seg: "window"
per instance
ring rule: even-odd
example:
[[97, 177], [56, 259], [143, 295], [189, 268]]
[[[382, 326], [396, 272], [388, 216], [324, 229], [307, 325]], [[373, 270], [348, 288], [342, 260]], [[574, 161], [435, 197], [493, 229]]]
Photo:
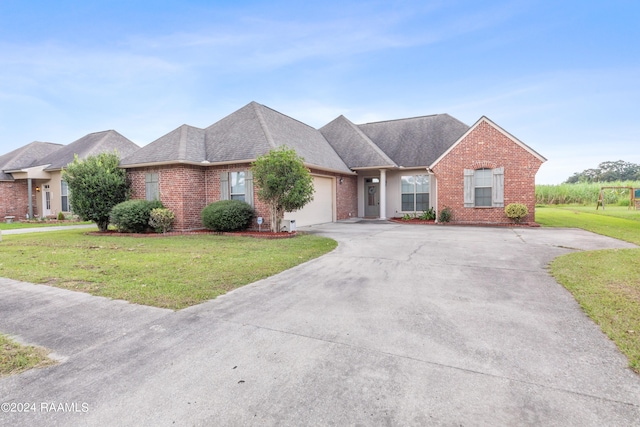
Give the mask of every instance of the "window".
[[159, 180], [158, 173], [146, 173], [145, 178], [145, 197], [147, 201], [159, 200]]
[[244, 201], [253, 207], [254, 198], [253, 191], [253, 180], [252, 173], [249, 169], [248, 171], [233, 171], [235, 172], [223, 171], [220, 172], [220, 200], [239, 200]]
[[401, 176], [401, 211], [425, 211], [429, 209], [429, 175], [413, 175], [411, 176]]
[[481, 169], [475, 170], [474, 175], [475, 207], [488, 207], [492, 206], [492, 170], [484, 168], [486, 169]]
[[246, 191], [245, 182], [245, 172], [231, 172], [230, 175], [229, 186], [230, 184], [230, 199], [234, 200], [238, 200], [245, 201], [245, 195]]
[[491, 169], [483, 168], [474, 170], [470, 169], [464, 169], [464, 207], [504, 207], [504, 167]]
[[65, 212], [69, 212], [70, 211], [68, 194], [68, 186], [66, 182], [67, 181], [61, 181], [61, 211]]

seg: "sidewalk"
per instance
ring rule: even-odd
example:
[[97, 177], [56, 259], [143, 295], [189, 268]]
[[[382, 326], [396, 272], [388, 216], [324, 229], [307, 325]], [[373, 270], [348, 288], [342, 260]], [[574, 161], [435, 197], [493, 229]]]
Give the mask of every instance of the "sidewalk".
[[58, 231], [72, 229], [85, 229], [97, 228], [96, 224], [86, 224], [82, 225], [55, 226], [47, 227], [39, 227], [18, 229], [8, 230], [0, 230], [0, 235], [5, 235], [22, 234], [40, 232]]

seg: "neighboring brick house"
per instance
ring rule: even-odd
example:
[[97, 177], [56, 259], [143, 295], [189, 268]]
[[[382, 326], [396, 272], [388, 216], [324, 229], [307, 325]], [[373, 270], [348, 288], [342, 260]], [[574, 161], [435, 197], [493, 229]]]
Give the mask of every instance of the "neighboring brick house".
[[138, 146], [114, 130], [110, 130], [89, 134], [65, 146], [58, 144], [34, 142], [0, 157], [0, 220], [6, 216], [13, 216], [17, 218], [34, 217], [55, 217], [59, 212], [67, 213], [71, 211], [68, 188], [62, 178], [62, 171], [65, 166], [73, 161], [76, 154], [80, 159], [106, 152], [116, 152], [122, 157], [130, 154], [140, 148]]
[[446, 114], [442, 114], [356, 125], [342, 115], [320, 129], [316, 129], [258, 103], [252, 102], [205, 129], [183, 125], [123, 159], [120, 166], [127, 169], [132, 185], [134, 198], [159, 199], [176, 214], [175, 229], [182, 230], [202, 228], [200, 213], [207, 204], [224, 199], [246, 200], [266, 222], [269, 216], [267, 207], [256, 198], [250, 167], [254, 159], [282, 145], [295, 149], [313, 175], [315, 192], [313, 201], [298, 212], [288, 213], [285, 218], [295, 219], [299, 227], [355, 217], [386, 218], [419, 213], [430, 208], [439, 211], [446, 206], [452, 210], [454, 223], [508, 223], [503, 206], [516, 202], [526, 204], [530, 213], [524, 222], [534, 223], [534, 203], [535, 173], [546, 159], [484, 117], [471, 127]]

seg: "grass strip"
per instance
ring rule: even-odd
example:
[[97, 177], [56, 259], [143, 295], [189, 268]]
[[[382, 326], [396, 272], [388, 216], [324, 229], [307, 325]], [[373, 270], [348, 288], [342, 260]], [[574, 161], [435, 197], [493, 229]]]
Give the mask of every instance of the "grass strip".
[[41, 368], [55, 364], [56, 362], [48, 357], [49, 350], [39, 347], [22, 345], [12, 340], [4, 335], [0, 334], [0, 377], [17, 374], [33, 368]]
[[[556, 258], [550, 265], [551, 271], [556, 280], [569, 290], [587, 315], [591, 318], [628, 358], [630, 367], [636, 372], [640, 374], [640, 249], [613, 249], [609, 250], [577, 252]], [[547, 207], [536, 208], [536, 221], [544, 226], [578, 228], [640, 245], [640, 212], [616, 207], [596, 211], [595, 206], [579, 207], [574, 206], [558, 207]]]

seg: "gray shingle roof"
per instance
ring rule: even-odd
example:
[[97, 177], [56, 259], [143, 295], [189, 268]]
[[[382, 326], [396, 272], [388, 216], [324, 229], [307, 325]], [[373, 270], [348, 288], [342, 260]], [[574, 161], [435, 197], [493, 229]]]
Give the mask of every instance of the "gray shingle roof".
[[63, 145], [53, 143], [36, 141], [0, 156], [0, 181], [13, 181], [13, 177], [4, 171], [13, 171], [46, 164], [41, 161], [52, 153], [60, 149]]
[[271, 149], [284, 146], [294, 149], [298, 155], [304, 158], [305, 163], [323, 168], [339, 171], [349, 172], [349, 168], [317, 129], [255, 102], [251, 103], [207, 128], [206, 135], [208, 160], [213, 163], [217, 162], [237, 160], [251, 160], [268, 153]]
[[469, 126], [446, 114], [426, 116], [358, 125], [358, 128], [399, 166], [406, 167], [429, 166], [469, 129]]
[[342, 115], [320, 129], [320, 131], [326, 139], [347, 165], [351, 168], [358, 168], [378, 166], [397, 166], [395, 162], [390, 158], [375, 144], [354, 124]]
[[74, 160], [75, 155], [82, 159], [99, 154], [116, 150], [121, 159], [138, 150], [138, 146], [124, 136], [113, 130], [108, 130], [89, 134], [79, 139], [68, 145], [64, 146], [43, 159], [41, 164], [50, 164], [45, 170], [49, 171], [62, 169]]
[[206, 149], [204, 141], [204, 129], [194, 127], [187, 125], [183, 125], [143, 147], [121, 160], [121, 166], [144, 164], [176, 162], [190, 162], [199, 163], [206, 159]]
[[121, 166], [129, 166], [158, 163], [186, 162], [191, 163], [222, 163], [251, 161], [277, 147], [285, 145], [296, 150], [297, 154], [304, 158], [306, 163], [327, 169], [348, 172], [350, 170], [318, 130], [269, 108], [255, 102], [252, 102], [203, 130], [184, 125], [144, 147], [122, 160]]

